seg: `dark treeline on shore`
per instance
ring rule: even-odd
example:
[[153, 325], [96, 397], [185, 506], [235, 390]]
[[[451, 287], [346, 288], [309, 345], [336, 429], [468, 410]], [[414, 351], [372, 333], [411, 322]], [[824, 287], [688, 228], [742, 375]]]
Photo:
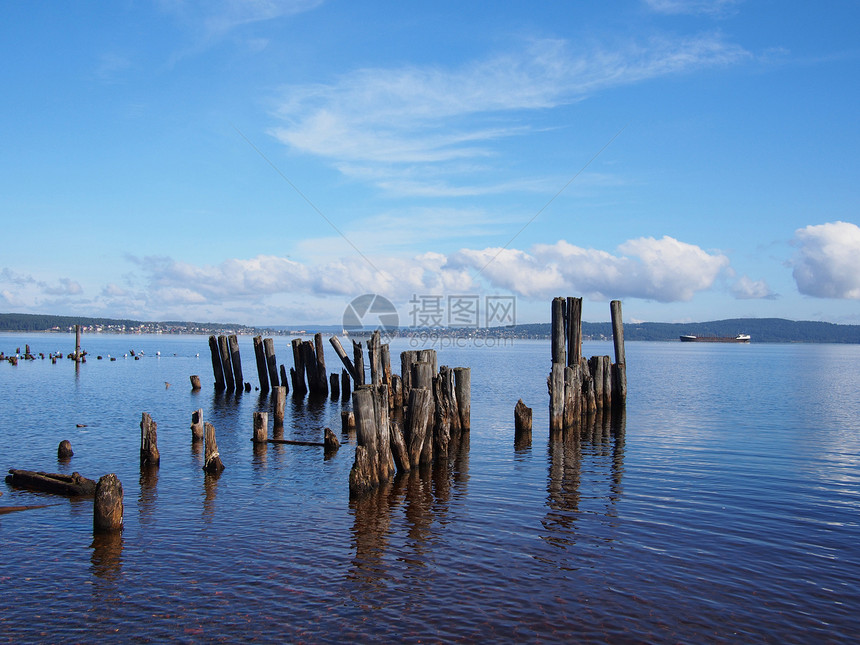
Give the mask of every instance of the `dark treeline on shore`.
[[[631, 341], [678, 341], [680, 335], [687, 334], [702, 336], [734, 336], [740, 333], [749, 334], [753, 342], [860, 343], [860, 325], [844, 325], [813, 321], [794, 321], [777, 318], [739, 318], [707, 322], [685, 323], [663, 323], [649, 322], [624, 324], [625, 339]], [[264, 329], [228, 323], [205, 323], [174, 321], [151, 322], [134, 320], [31, 314], [0, 314], [0, 331], [13, 332], [67, 332], [74, 329], [74, 325], [79, 324], [91, 331], [122, 333], [197, 333], [208, 334], [221, 331], [233, 333], [258, 333]], [[535, 323], [486, 329], [469, 329], [435, 330], [435, 334], [454, 333], [459, 336], [482, 335], [527, 338], [550, 338], [550, 323]], [[582, 332], [585, 339], [610, 339], [612, 334], [610, 322], [582, 322]], [[400, 327], [399, 335], [406, 336], [418, 330]], [[314, 330], [326, 332], [334, 330], [334, 326], [326, 325]]]

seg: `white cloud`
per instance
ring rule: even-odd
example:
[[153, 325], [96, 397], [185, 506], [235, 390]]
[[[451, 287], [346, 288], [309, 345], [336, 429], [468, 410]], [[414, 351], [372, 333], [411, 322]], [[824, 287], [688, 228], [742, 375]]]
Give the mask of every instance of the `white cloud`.
[[[534, 41], [521, 50], [467, 63], [458, 68], [415, 67], [359, 69], [331, 83], [287, 87], [278, 114], [285, 124], [270, 130], [277, 139], [296, 150], [333, 160], [343, 170], [368, 165], [388, 167], [409, 164], [421, 165], [482, 160], [487, 162], [497, 154], [493, 144], [504, 138], [530, 133], [533, 129], [524, 122], [524, 112], [548, 109], [576, 102], [600, 90], [712, 66], [733, 64], [748, 57], [747, 51], [712, 35], [674, 41], [654, 39], [646, 43], [619, 49], [574, 53], [568, 41], [547, 39]], [[422, 192], [414, 185], [406, 185], [411, 192]], [[439, 189], [430, 183], [426, 193]], [[395, 182], [394, 187], [403, 191], [403, 184]], [[380, 180], [377, 185], [388, 189]]]
[[798, 250], [792, 261], [794, 278], [800, 293], [821, 298], [860, 299], [860, 227], [852, 223], [839, 221], [835, 222], [808, 226], [795, 232], [794, 242]]
[[672, 14], [703, 14], [715, 16], [725, 15], [733, 11], [743, 0], [644, 0], [646, 5], [652, 10], [659, 13]]
[[50, 287], [46, 285], [42, 285], [44, 293], [55, 296], [68, 295], [79, 295], [83, 293], [83, 289], [79, 283], [68, 278], [60, 278], [58, 286]]
[[777, 295], [772, 291], [765, 280], [753, 280], [746, 276], [742, 276], [732, 285], [731, 290], [736, 299], [776, 299]]

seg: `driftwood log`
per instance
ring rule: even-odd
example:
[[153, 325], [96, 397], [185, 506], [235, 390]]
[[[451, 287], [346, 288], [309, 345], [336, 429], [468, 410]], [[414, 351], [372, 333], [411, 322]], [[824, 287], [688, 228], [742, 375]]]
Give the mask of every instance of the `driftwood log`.
[[11, 469], [5, 480], [11, 486], [70, 497], [91, 497], [95, 494], [96, 482], [75, 472], [70, 475]]

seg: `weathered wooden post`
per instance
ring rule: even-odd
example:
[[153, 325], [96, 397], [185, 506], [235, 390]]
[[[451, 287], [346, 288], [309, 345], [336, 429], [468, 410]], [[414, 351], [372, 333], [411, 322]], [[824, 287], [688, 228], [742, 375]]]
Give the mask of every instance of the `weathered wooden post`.
[[624, 405], [626, 401], [627, 389], [626, 370], [621, 301], [617, 300], [612, 300], [610, 304], [614, 346], [615, 352], [615, 365], [614, 372], [616, 376], [614, 380], [615, 390], [613, 394], [613, 403], [617, 405]]
[[381, 343], [379, 330], [375, 330], [368, 341], [367, 346], [368, 360], [370, 367], [371, 381], [371, 385], [376, 386], [380, 385], [382, 381], [381, 354]]
[[454, 368], [455, 382], [455, 390], [460, 420], [460, 427], [462, 431], [470, 431], [470, 425], [471, 387], [471, 368], [465, 367]]
[[209, 338], [209, 344], [215, 382], [215, 390], [219, 392], [224, 391], [226, 387], [221, 359], [219, 346], [216, 336], [212, 335]]
[[96, 485], [94, 501], [93, 522], [94, 533], [109, 533], [122, 530], [123, 520], [123, 489], [120, 481], [115, 474], [111, 473], [101, 477]]
[[604, 399], [603, 404], [604, 409], [609, 409], [612, 404], [612, 367], [611, 358], [605, 355], [601, 357], [603, 364], [603, 377], [604, 381], [603, 388], [603, 395]]
[[301, 338], [296, 338], [291, 341], [291, 346], [294, 362], [294, 367], [290, 371], [293, 387], [293, 394], [297, 397], [303, 397], [308, 391], [305, 378], [306, 369], [305, 362], [305, 355]]
[[144, 412], [140, 423], [141, 434], [140, 463], [140, 467], [157, 467], [160, 461], [160, 457], [157, 445], [157, 425], [148, 413]]
[[582, 297], [567, 297], [567, 340], [568, 344], [567, 349], [567, 365], [571, 366], [578, 365], [581, 356], [582, 346], [582, 330], [581, 326], [582, 306]]
[[389, 406], [390, 410], [394, 408], [394, 399], [392, 385], [392, 376], [390, 360], [390, 345], [386, 343], [380, 346], [380, 350], [382, 373], [382, 383], [388, 388]]
[[199, 391], [201, 388], [201, 383], [200, 379], [198, 375], [191, 375], [190, 378], [191, 383], [192, 391]]
[[[410, 466], [416, 469], [420, 464], [432, 462], [432, 422], [434, 405], [431, 389], [413, 387], [410, 391], [408, 403], [408, 409], [406, 430], [404, 437], [408, 451]], [[429, 444], [430, 450], [425, 447]]]
[[277, 361], [274, 349], [273, 338], [265, 338], [263, 341], [263, 345], [267, 368], [270, 383], [272, 388], [280, 385], [278, 376]]
[[205, 428], [204, 465], [203, 470], [209, 474], [218, 475], [224, 470], [224, 466], [220, 457], [217, 446], [214, 426], [210, 423], [206, 421]]
[[324, 454], [328, 456], [336, 452], [340, 446], [340, 442], [330, 428], [326, 427], [324, 430]]
[[274, 428], [283, 428], [284, 424], [285, 410], [285, 406], [287, 390], [286, 386], [278, 386], [273, 389], [272, 395], [273, 417], [273, 424]]
[[80, 362], [82, 357], [81, 354], [81, 325], [76, 323], [75, 328], [75, 334], [76, 338], [75, 343], [75, 361]]
[[553, 362], [550, 377], [548, 380], [550, 399], [550, 432], [559, 431], [563, 429], [564, 400], [564, 365], [559, 362]]
[[580, 397], [581, 387], [578, 375], [579, 365], [575, 366], [566, 366], [564, 369], [564, 391], [563, 414], [563, 427], [568, 428], [573, 427], [579, 420], [576, 404]]
[[355, 386], [356, 388], [361, 385], [365, 385], [365, 374], [362, 343], [353, 341], [353, 347], [354, 359], [353, 363], [355, 371]]
[[227, 337], [229, 347], [232, 369], [235, 381], [235, 390], [238, 392], [242, 390], [244, 386], [244, 378], [241, 363], [241, 359], [238, 341], [236, 333]]
[[412, 364], [411, 369], [411, 388], [420, 388], [432, 391], [432, 381], [434, 372], [430, 363], [421, 361]]
[[347, 370], [343, 369], [341, 375], [341, 401], [348, 401], [351, 395], [350, 386], [350, 376]]
[[287, 376], [286, 368], [284, 364], [280, 364], [279, 368], [280, 380], [281, 386], [286, 388], [288, 394], [289, 392], [289, 384], [292, 379]]
[[265, 444], [268, 439], [268, 412], [253, 412], [253, 436], [252, 441], [256, 444]]
[[71, 444], [69, 440], [62, 440], [58, 447], [58, 460], [66, 460], [71, 458], [74, 454]]
[[355, 368], [352, 362], [349, 358], [340, 341], [337, 336], [330, 336], [330, 343], [346, 369], [348, 375], [356, 382], [357, 378]]
[[514, 410], [515, 432], [515, 444], [531, 443], [532, 431], [532, 424], [533, 412], [531, 408], [527, 407], [521, 399], [519, 399]]
[[340, 396], [340, 376], [336, 373], [331, 373], [329, 376], [329, 381], [331, 396], [331, 401], [336, 401]]
[[254, 336], [253, 341], [258, 377], [260, 385], [260, 390], [264, 393], [269, 391], [269, 387], [268, 372], [262, 338], [261, 336]]
[[226, 388], [227, 391], [235, 391], [235, 381], [233, 375], [229, 344], [226, 335], [219, 335], [217, 338], [224, 376]]
[[324, 354], [324, 345], [321, 332], [314, 335], [314, 350], [316, 361], [313, 367], [316, 371], [316, 379], [317, 389], [316, 394], [321, 397], [325, 397], [329, 394], [326, 368]]
[[566, 300], [562, 297], [556, 297], [552, 299], [551, 320], [551, 341], [552, 363], [566, 364], [565, 337], [565, 306]]
[[356, 428], [354, 412], [345, 410], [341, 412], [341, 417], [342, 433], [345, 434], [355, 431]]
[[352, 394], [357, 436], [357, 443], [355, 451], [355, 460], [349, 476], [350, 493], [355, 494], [371, 489], [379, 484], [379, 472], [378, 449], [376, 421], [372, 388], [359, 386]]
[[190, 426], [192, 433], [192, 444], [204, 440], [204, 431], [203, 412], [202, 408], [192, 412], [191, 424]]

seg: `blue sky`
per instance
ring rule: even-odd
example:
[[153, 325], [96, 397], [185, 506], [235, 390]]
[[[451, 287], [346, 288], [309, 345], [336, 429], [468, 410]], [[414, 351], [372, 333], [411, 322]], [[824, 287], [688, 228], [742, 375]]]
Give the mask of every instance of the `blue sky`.
[[697, 321], [737, 317], [772, 317], [860, 324], [860, 158], [860, 43], [860, 4], [850, 1], [647, 0], [622, 2], [427, 2], [385, 3], [300, 0], [163, 2], [5, 3], [0, 21], [0, 201], [4, 238], [0, 267], [0, 311], [269, 324], [339, 323], [347, 302], [363, 293], [379, 293], [392, 300], [408, 323], [415, 296], [514, 296], [518, 322], [546, 322], [553, 295], [583, 296], [585, 320], [608, 320], [610, 298], [623, 300], [625, 321]]

